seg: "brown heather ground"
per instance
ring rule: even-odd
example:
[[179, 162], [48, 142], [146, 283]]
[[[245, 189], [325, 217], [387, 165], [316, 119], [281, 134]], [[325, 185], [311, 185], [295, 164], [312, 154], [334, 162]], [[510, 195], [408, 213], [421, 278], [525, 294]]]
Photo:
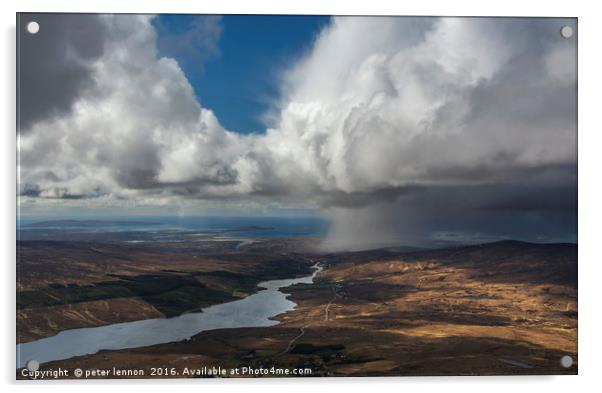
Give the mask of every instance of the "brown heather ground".
[[18, 243], [17, 274], [17, 343], [26, 342], [54, 335], [63, 330], [175, 315], [198, 310], [209, 305], [239, 299], [257, 291], [257, 283], [266, 280], [308, 275], [311, 270], [308, 263], [296, 256], [285, 256], [275, 253], [254, 252], [250, 253], [232, 252], [238, 242], [220, 242], [220, 249], [211, 248], [211, 254], [201, 248], [167, 247], [146, 248], [105, 243], [50, 241], [24, 241]]
[[[198, 368], [203, 366], [242, 367], [309, 367], [315, 375], [338, 376], [568, 374], [577, 374], [577, 257], [576, 244], [541, 245], [513, 242], [500, 242], [487, 245], [408, 253], [383, 250], [314, 256], [325, 268], [313, 284], [299, 285], [286, 289], [298, 305], [295, 310], [277, 317], [282, 323], [274, 327], [225, 329], [203, 332], [187, 341], [119, 351], [102, 351], [97, 354], [44, 364], [41, 368], [142, 368], [148, 370], [152, 367]], [[561, 367], [559, 361], [562, 355], [571, 355], [576, 362], [569, 370]]]

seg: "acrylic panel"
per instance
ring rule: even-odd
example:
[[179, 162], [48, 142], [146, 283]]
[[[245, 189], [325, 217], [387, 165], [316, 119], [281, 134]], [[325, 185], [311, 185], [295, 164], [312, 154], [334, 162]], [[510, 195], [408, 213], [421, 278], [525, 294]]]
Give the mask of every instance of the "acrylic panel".
[[577, 18], [546, 18], [275, 15], [165, 15], [21, 13], [17, 15], [17, 257], [16, 374], [18, 379], [253, 377], [527, 375], [577, 374]]

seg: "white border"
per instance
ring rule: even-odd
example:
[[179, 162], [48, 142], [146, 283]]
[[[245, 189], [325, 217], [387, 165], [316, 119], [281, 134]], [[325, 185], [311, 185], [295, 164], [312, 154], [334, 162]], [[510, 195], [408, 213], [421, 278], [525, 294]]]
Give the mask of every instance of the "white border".
[[[91, 1], [57, 0], [6, 0], [0, 3], [2, 26], [2, 71], [1, 118], [4, 126], [2, 130], [1, 213], [1, 241], [4, 288], [3, 292], [4, 316], [1, 323], [3, 348], [0, 366], [2, 381], [11, 390], [17, 388], [27, 390], [34, 389], [38, 386], [46, 391], [65, 391], [86, 389], [93, 392], [120, 389], [142, 388], [151, 392], [158, 392], [175, 383], [176, 388], [198, 392], [204, 390], [245, 391], [277, 391], [298, 392], [317, 388], [331, 391], [362, 392], [372, 387], [399, 392], [414, 390], [422, 392], [506, 392], [511, 389], [535, 389], [546, 392], [576, 391], [600, 384], [596, 378], [601, 357], [599, 339], [601, 323], [599, 309], [602, 251], [599, 227], [602, 222], [600, 207], [602, 196], [600, 181], [601, 155], [600, 94], [602, 90], [599, 75], [602, 69], [600, 51], [601, 15], [594, 2], [562, 1], [528, 2], [521, 0], [490, 2], [461, 0], [447, 1], [422, 0], [414, 2], [396, 2], [381, 0], [330, 0], [321, 2], [308, 0], [150, 0], [142, 2], [119, 0]], [[310, 14], [508, 16], [566, 16], [579, 18], [579, 296], [579, 376], [542, 377], [359, 378], [270, 380], [211, 381], [207, 380], [151, 381], [56, 382], [43, 384], [14, 382], [15, 245], [15, 16], [16, 12], [105, 12], [138, 13], [269, 13]]]

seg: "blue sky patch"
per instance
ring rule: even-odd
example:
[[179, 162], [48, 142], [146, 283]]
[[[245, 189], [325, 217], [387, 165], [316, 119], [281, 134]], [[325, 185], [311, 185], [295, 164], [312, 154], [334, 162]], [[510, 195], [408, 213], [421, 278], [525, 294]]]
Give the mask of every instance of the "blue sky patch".
[[159, 55], [174, 57], [185, 72], [202, 106], [211, 109], [226, 129], [240, 133], [263, 132], [266, 127], [264, 116], [271, 106], [279, 97], [279, 79], [282, 71], [292, 64], [311, 48], [315, 38], [322, 28], [328, 24], [330, 17], [322, 16], [242, 15], [217, 16], [213, 15], [160, 15], [153, 22], [158, 34]]

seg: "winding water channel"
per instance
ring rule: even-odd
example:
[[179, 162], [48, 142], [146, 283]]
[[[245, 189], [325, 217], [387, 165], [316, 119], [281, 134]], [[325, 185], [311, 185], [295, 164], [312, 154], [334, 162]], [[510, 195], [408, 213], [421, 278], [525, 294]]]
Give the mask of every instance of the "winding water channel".
[[226, 328], [271, 326], [280, 323], [269, 318], [294, 309], [296, 305], [279, 289], [299, 283], [311, 283], [316, 275], [323, 269], [316, 264], [312, 275], [299, 278], [266, 281], [257, 284], [264, 289], [243, 299], [211, 306], [202, 310], [202, 312], [184, 314], [179, 317], [142, 320], [95, 327], [67, 330], [51, 337], [17, 345], [17, 368], [24, 367], [29, 360], [36, 360], [41, 363], [95, 353], [101, 350], [114, 350], [147, 346], [184, 340], [200, 332], [208, 330]]

